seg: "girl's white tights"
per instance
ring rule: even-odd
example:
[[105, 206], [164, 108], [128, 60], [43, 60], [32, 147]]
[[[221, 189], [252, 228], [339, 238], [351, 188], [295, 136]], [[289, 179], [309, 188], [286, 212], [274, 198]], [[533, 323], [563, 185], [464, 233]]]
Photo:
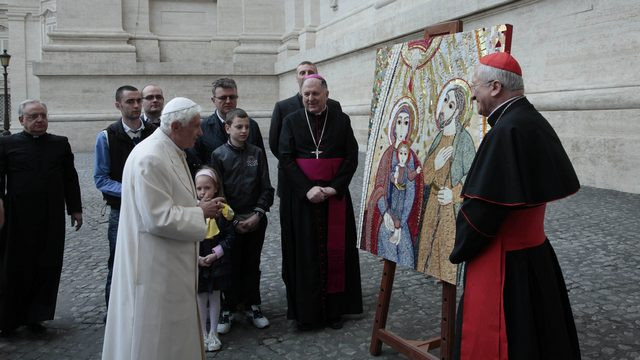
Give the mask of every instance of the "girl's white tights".
[[220, 306], [220, 291], [215, 290], [210, 293], [198, 293], [197, 300], [199, 308], [200, 322], [202, 327], [202, 331], [205, 336], [209, 333], [206, 328], [207, 312], [207, 304], [209, 305], [209, 309], [208, 313], [210, 321], [210, 329], [217, 333], [217, 327], [219, 318]]

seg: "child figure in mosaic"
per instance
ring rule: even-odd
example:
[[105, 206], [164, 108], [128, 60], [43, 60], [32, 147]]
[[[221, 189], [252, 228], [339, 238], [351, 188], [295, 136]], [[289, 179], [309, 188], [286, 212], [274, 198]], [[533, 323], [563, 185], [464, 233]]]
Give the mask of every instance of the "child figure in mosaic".
[[[383, 257], [405, 266], [414, 267], [413, 241], [408, 226], [408, 219], [416, 196], [416, 186], [415, 179], [422, 169], [418, 166], [414, 170], [414, 163], [410, 157], [412, 153], [407, 142], [403, 141], [399, 144], [395, 157], [392, 161], [392, 168], [396, 168], [391, 175], [388, 198], [388, 202], [379, 199], [378, 206], [380, 210], [385, 209], [384, 224], [380, 229], [378, 237], [378, 254]], [[388, 203], [390, 208], [384, 207]]]

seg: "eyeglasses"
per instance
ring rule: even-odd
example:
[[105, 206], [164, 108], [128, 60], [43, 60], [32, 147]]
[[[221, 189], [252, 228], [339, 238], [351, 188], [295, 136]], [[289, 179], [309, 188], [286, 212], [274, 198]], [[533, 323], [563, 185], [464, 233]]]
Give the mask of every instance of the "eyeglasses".
[[483, 86], [484, 86], [493, 82], [497, 80], [489, 80], [479, 84], [471, 84], [471, 89], [475, 91], [478, 87]]
[[144, 100], [150, 101], [157, 100], [162, 100], [165, 98], [161, 95], [148, 95], [144, 97]]
[[225, 96], [214, 96], [215, 99], [225, 102], [224, 101], [230, 100], [233, 101], [238, 99], [238, 96], [236, 95], [227, 95]]
[[45, 113], [37, 113], [33, 114], [25, 114], [24, 117], [29, 120], [32, 121], [34, 121], [41, 117], [42, 119], [46, 120], [47, 118], [47, 114]]

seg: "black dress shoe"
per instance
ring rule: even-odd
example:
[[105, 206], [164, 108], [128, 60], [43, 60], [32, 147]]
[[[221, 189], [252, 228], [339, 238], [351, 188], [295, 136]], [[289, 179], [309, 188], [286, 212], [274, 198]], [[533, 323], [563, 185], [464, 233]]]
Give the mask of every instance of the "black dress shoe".
[[27, 325], [27, 329], [31, 332], [36, 333], [42, 333], [46, 332], [46, 327], [44, 326], [39, 322], [35, 322]]
[[341, 329], [343, 326], [343, 320], [340, 318], [336, 318], [338, 319], [332, 319], [327, 322], [327, 325], [332, 329]]
[[309, 331], [313, 329], [313, 325], [309, 324], [310, 323], [305, 323], [297, 322], [297, 327], [298, 331]]
[[8, 338], [12, 337], [16, 335], [16, 329], [15, 327], [13, 328], [1, 329], [0, 332], [0, 338]]

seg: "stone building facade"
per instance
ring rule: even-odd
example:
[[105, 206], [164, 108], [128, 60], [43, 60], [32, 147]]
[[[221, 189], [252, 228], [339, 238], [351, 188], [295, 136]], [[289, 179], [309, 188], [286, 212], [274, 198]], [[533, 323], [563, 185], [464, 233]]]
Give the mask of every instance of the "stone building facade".
[[[167, 99], [180, 95], [195, 99], [209, 113], [212, 109], [210, 86], [213, 80], [224, 75], [235, 78], [239, 86], [239, 106], [248, 110], [266, 131], [273, 103], [295, 93], [294, 69], [301, 60], [315, 61], [329, 82], [331, 97], [339, 99], [354, 123], [361, 146], [365, 147], [377, 47], [420, 37], [425, 26], [460, 18], [466, 30], [508, 22], [514, 26], [512, 52], [522, 62], [527, 96], [550, 121], [561, 137], [584, 185], [640, 193], [640, 86], [640, 66], [637, 57], [640, 46], [640, 2], [624, 0], [481, 0], [477, 1], [421, 0], [6, 0], [0, 2], [0, 40], [7, 39], [12, 62], [9, 68], [13, 110], [23, 98], [40, 98], [50, 106], [52, 132], [69, 136], [76, 152], [92, 149], [95, 134], [118, 115], [113, 103], [115, 89], [124, 83], [139, 86], [154, 82], [163, 88]], [[14, 110], [12, 128], [19, 128]]]

